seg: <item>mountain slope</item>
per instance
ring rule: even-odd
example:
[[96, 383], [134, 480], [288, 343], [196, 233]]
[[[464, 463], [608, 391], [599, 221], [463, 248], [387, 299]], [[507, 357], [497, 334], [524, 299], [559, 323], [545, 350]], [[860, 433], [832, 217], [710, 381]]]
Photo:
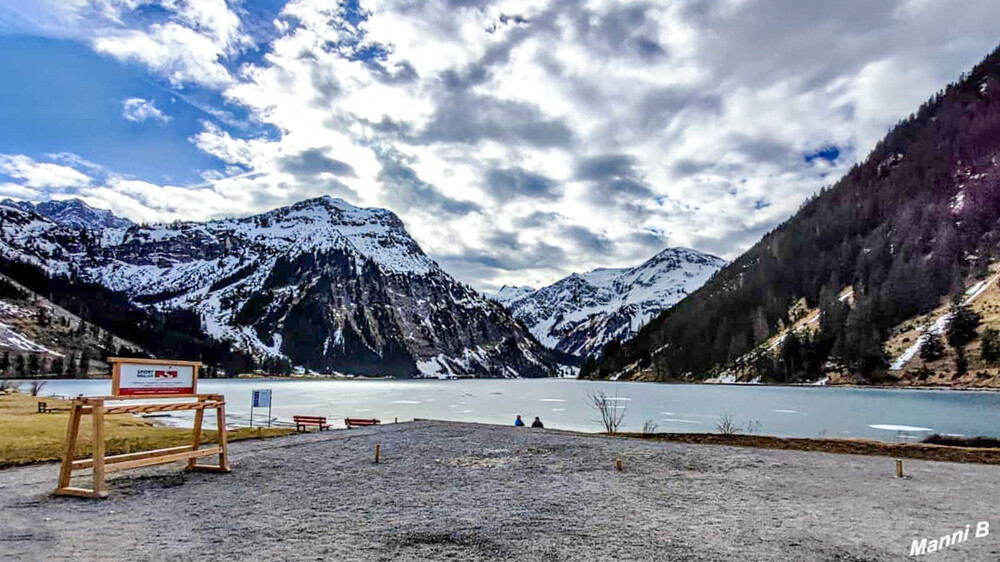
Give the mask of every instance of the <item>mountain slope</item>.
[[[819, 330], [812, 336], [783, 343], [776, 358], [760, 353], [751, 369], [766, 380], [791, 381], [817, 377], [828, 368], [854, 374], [863, 382], [884, 378], [889, 361], [883, 345], [906, 319], [934, 310], [948, 294], [961, 294], [971, 278], [983, 278], [1000, 242], [1000, 49], [897, 126], [873, 149], [869, 157], [833, 186], [806, 202], [799, 212], [726, 267], [709, 283], [641, 330], [637, 336], [625, 344], [604, 349], [600, 363], [586, 374], [593, 376], [610, 376], [623, 371], [655, 380], [708, 377], [796, 322], [790, 313], [802, 298], [807, 308], [820, 310]], [[842, 302], [838, 297], [847, 286], [854, 289], [853, 303]]]
[[77, 199], [47, 201], [36, 204], [24, 201], [17, 201], [6, 199], [0, 204], [17, 208], [26, 211], [32, 211], [60, 225], [80, 229], [128, 228], [134, 224], [130, 220], [114, 215], [110, 210], [98, 209], [91, 207], [81, 200]]
[[596, 355], [604, 345], [613, 339], [623, 339], [635, 334], [642, 325], [702, 285], [725, 264], [725, 260], [685, 248], [668, 248], [637, 267], [615, 269], [603, 268], [580, 274], [573, 274], [549, 286], [536, 290], [525, 287], [503, 287], [493, 298], [508, 308], [516, 318], [522, 321], [543, 345], [561, 352], [581, 356]]
[[110, 332], [85, 320], [5, 276], [0, 274], [0, 376], [20, 377], [52, 373], [57, 375], [84, 376], [90, 370], [104, 371], [106, 366], [102, 360], [108, 355], [147, 355], [146, 351], [134, 343], [115, 336]]
[[451, 278], [423, 253], [394, 214], [384, 209], [362, 209], [335, 198], [319, 198], [251, 217], [194, 223], [85, 230], [63, 225], [22, 208], [0, 205], [0, 252], [6, 259], [35, 264], [51, 276], [70, 275], [125, 295], [136, 305], [163, 310], [186, 310], [196, 313], [207, 335], [255, 358], [257, 362], [286, 361], [312, 370], [403, 376], [415, 375], [546, 376], [552, 369], [545, 352], [504, 309]]

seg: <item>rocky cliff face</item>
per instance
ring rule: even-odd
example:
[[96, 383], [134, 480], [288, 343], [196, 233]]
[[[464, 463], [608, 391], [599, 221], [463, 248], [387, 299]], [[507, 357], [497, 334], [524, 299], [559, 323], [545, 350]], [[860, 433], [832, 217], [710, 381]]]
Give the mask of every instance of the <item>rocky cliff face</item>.
[[668, 248], [637, 267], [617, 269], [598, 269], [582, 274], [574, 274], [539, 290], [523, 287], [503, 287], [493, 298], [510, 309], [513, 315], [523, 322], [542, 344], [561, 352], [583, 356], [599, 354], [603, 346], [615, 338], [623, 339], [634, 335], [640, 327], [661, 312], [669, 308], [702, 285], [726, 263], [723, 259], [686, 248]]
[[165, 310], [184, 309], [197, 312], [206, 333], [262, 360], [278, 358], [315, 371], [398, 375], [547, 376], [552, 367], [543, 350], [502, 307], [454, 280], [421, 250], [394, 214], [384, 209], [363, 209], [334, 198], [319, 198], [247, 218], [167, 225], [88, 228], [58, 222], [20, 205], [0, 205], [0, 252], [5, 258], [34, 263], [51, 275], [72, 275], [125, 294], [137, 305]]

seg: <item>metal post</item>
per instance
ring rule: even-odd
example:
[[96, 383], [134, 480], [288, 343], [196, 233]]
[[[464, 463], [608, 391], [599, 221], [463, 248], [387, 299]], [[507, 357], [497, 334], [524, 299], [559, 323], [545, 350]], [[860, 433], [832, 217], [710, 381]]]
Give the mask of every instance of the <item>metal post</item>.
[[273, 396], [271, 396], [270, 398], [269, 396], [268, 413], [268, 428], [271, 428], [272, 418], [271, 410], [273, 398]]

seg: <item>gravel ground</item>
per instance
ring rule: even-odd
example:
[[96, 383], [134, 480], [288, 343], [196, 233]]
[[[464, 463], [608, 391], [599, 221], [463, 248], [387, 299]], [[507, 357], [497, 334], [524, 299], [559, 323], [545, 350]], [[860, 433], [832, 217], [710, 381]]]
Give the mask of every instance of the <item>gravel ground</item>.
[[[905, 559], [913, 539], [938, 537], [987, 519], [995, 531], [925, 557], [944, 560], [1000, 560], [1000, 467], [906, 460], [907, 479], [895, 479], [893, 459], [819, 453], [656, 442], [461, 423], [418, 422], [232, 444], [232, 474], [184, 473], [176, 465], [112, 474], [110, 499], [102, 501], [52, 497], [58, 466], [51, 464], [0, 471], [0, 560], [320, 560], [343, 561], [410, 560], [823, 560], [848, 561]], [[372, 463], [374, 443], [381, 443], [382, 464]], [[624, 472], [613, 469], [616, 457], [625, 460]]]

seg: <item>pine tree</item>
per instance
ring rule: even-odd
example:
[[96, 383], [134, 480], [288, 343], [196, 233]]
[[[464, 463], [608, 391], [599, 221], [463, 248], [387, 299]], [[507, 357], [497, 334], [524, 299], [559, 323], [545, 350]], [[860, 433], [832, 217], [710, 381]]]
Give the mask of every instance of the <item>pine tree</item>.
[[944, 354], [945, 348], [940, 335], [936, 333], [928, 333], [925, 338], [920, 347], [920, 356], [923, 361], [930, 363], [938, 360], [942, 358]]
[[989, 363], [997, 361], [1000, 357], [1000, 332], [992, 328], [987, 328], [984, 332], [982, 336], [981, 356], [982, 360]]
[[40, 367], [41, 369], [39, 354], [33, 353], [29, 355], [27, 366], [27, 374], [32, 376], [36, 376], [40, 375]]
[[951, 318], [947, 327], [948, 343], [956, 350], [956, 369], [958, 377], [967, 374], [968, 360], [966, 356], [965, 347], [977, 337], [977, 329], [981, 322], [981, 316], [966, 305], [956, 304], [952, 308]]
[[14, 363], [15, 367], [15, 372], [17, 376], [23, 378], [26, 374], [26, 366], [25, 359], [23, 355], [17, 355]]
[[82, 350], [80, 356], [78, 373], [81, 378], [86, 378], [89, 373], [89, 368], [90, 362], [89, 355], [86, 350]]
[[113, 336], [111, 332], [105, 331], [103, 335], [102, 342], [102, 348], [108, 355], [112, 355], [114, 352]]
[[76, 353], [71, 353], [64, 367], [64, 371], [67, 376], [75, 376], [77, 373], [77, 365]]
[[2, 355], [0, 355], [0, 374], [7, 374], [11, 366], [10, 352], [4, 351]]
[[57, 356], [53, 360], [51, 366], [51, 371], [54, 376], [58, 377], [64, 375], [64, 361], [62, 357]]
[[949, 345], [958, 348], [970, 344], [977, 336], [977, 329], [981, 323], [981, 316], [966, 305], [953, 305], [951, 315], [947, 328], [947, 336]]

